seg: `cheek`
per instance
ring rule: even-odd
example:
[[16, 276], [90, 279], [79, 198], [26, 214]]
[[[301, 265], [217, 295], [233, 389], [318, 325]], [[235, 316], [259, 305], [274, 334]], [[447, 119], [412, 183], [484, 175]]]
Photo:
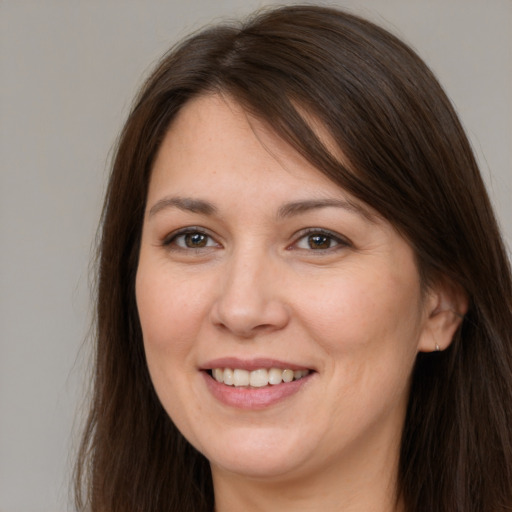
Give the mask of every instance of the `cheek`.
[[[339, 408], [333, 408], [326, 412], [329, 416], [328, 423], [337, 425], [349, 435], [349, 430], [372, 424], [392, 413], [401, 420], [408, 393], [409, 379], [415, 361], [422, 322], [419, 285], [412, 273], [409, 280], [395, 273], [373, 272], [354, 272], [339, 282], [338, 287], [333, 280], [327, 289], [317, 291], [301, 303], [303, 319], [310, 328], [309, 334], [327, 355], [325, 370], [331, 379], [334, 404], [339, 402]], [[351, 418], [351, 425], [346, 424], [347, 415]]]
[[142, 330], [147, 360], [151, 371], [154, 365], [166, 361], [167, 365], [174, 362], [178, 363], [184, 358], [190, 350], [201, 324], [200, 319], [204, 314], [195, 292], [188, 283], [154, 266], [145, 265], [143, 261], [137, 272], [136, 285], [136, 294], [137, 304]]
[[415, 268], [409, 269], [405, 267], [404, 272], [386, 272], [362, 267], [351, 270], [350, 274], [341, 275], [322, 285], [309, 286], [307, 297], [297, 291], [296, 296], [301, 298], [300, 306], [301, 314], [318, 343], [323, 344], [328, 353], [347, 352], [372, 351], [371, 358], [374, 354], [392, 351], [415, 353], [415, 343], [418, 338], [422, 322], [419, 280], [417, 278]]
[[[190, 377], [194, 377], [195, 367], [191, 362], [193, 358], [201, 318], [203, 314], [192, 290], [182, 279], [170, 275], [157, 265], [148, 265], [143, 259], [136, 275], [136, 299], [143, 336], [144, 349], [149, 372], [153, 385], [163, 407], [176, 423], [182, 425], [188, 425], [185, 405], [190, 398], [188, 387], [185, 383]], [[202, 419], [197, 417], [194, 421], [198, 422]]]

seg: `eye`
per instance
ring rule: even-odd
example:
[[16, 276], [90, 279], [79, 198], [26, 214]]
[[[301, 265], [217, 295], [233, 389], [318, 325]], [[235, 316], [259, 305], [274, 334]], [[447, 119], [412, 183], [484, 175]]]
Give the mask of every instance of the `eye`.
[[219, 247], [219, 244], [208, 234], [196, 228], [188, 228], [171, 234], [164, 240], [163, 245], [180, 249], [200, 249], [212, 247]]
[[295, 242], [294, 247], [303, 250], [311, 250], [322, 251], [350, 245], [348, 241], [337, 235], [329, 231], [321, 229], [310, 229]]

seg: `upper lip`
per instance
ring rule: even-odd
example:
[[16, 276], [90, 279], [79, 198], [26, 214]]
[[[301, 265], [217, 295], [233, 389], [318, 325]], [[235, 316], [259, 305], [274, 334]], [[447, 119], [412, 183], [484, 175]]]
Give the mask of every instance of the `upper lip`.
[[285, 361], [267, 358], [242, 359], [234, 357], [226, 357], [222, 358], [218, 358], [207, 362], [200, 367], [201, 370], [209, 370], [219, 368], [243, 369], [248, 371], [252, 371], [264, 368], [274, 368], [296, 370], [311, 370], [311, 368], [306, 366]]

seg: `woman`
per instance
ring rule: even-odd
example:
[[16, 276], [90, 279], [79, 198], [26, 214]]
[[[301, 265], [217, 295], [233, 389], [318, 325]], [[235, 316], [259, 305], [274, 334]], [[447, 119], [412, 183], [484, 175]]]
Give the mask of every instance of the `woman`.
[[451, 105], [430, 71], [410, 49], [384, 30], [362, 19], [328, 8], [291, 6], [264, 13], [239, 28], [221, 26], [196, 34], [166, 55], [139, 94], [118, 145], [105, 205], [100, 250], [97, 321], [98, 340], [93, 402], [77, 468], [78, 508], [88, 503], [93, 511], [369, 510], [382, 511], [502, 511], [512, 508], [512, 289], [510, 269], [492, 210], [469, 145]]

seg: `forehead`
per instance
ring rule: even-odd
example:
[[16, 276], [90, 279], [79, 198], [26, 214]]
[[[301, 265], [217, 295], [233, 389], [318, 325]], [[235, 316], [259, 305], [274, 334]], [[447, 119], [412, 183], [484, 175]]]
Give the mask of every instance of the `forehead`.
[[198, 96], [184, 105], [173, 121], [160, 148], [155, 167], [157, 168], [160, 160], [171, 156], [176, 160], [184, 158], [194, 161], [207, 157], [224, 158], [226, 162], [236, 159], [239, 153], [242, 154], [248, 168], [254, 159], [258, 159], [262, 172], [277, 162], [284, 167], [305, 167], [303, 158], [278, 136], [266, 122], [250, 113], [229, 96], [216, 94]]
[[[158, 189], [164, 189], [172, 183], [175, 188], [185, 187], [189, 190], [228, 190], [243, 183], [252, 184], [256, 181], [265, 181], [269, 186], [291, 192], [302, 191], [314, 196], [347, 194], [335, 183], [315, 167], [285, 141], [264, 121], [248, 112], [229, 96], [219, 95], [205, 95], [194, 99], [185, 104], [172, 123], [160, 147], [153, 169], [150, 187], [150, 196]], [[318, 130], [317, 124], [313, 129]]]

